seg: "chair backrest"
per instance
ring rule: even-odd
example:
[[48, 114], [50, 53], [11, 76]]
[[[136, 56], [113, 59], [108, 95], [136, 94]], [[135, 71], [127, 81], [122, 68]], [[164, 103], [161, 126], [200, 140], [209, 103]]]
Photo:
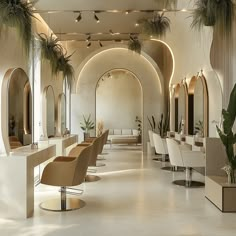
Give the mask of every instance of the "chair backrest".
[[106, 132], [107, 131], [103, 132], [101, 136], [97, 137], [100, 138], [100, 143], [99, 150], [98, 154], [101, 154], [103, 150], [103, 146], [104, 146], [106, 142], [106, 138], [107, 134]]
[[154, 132], [151, 130], [148, 131], [150, 143], [151, 148], [152, 147], [154, 147], [153, 134]]
[[109, 133], [109, 130], [108, 129], [104, 131], [104, 138], [103, 142], [104, 140], [103, 144], [104, 146], [107, 142], [108, 137]]
[[86, 175], [90, 158], [93, 149], [93, 145], [89, 145], [81, 151], [79, 155], [76, 159], [76, 165], [73, 178], [72, 186], [78, 185], [84, 182]]
[[161, 138], [161, 136], [159, 134], [153, 133], [153, 140], [156, 153], [163, 154], [168, 154], [167, 146], [166, 144], [166, 140]]
[[102, 137], [100, 136], [96, 138], [95, 138], [92, 144], [93, 144], [93, 148], [89, 162], [89, 166], [96, 166], [97, 156], [99, 153], [102, 140]]
[[170, 161], [171, 165], [175, 166], [179, 166], [183, 167], [184, 166], [181, 154], [179, 147], [179, 145], [174, 139], [166, 138], [167, 145], [169, 156]]

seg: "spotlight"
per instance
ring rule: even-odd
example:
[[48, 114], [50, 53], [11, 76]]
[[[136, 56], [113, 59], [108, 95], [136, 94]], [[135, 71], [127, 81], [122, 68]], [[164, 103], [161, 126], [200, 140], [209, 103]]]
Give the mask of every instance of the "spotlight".
[[75, 20], [75, 22], [79, 22], [82, 18], [81, 13], [80, 11], [79, 14]]
[[139, 25], [139, 23], [135, 23], [135, 27], [138, 27]]
[[99, 43], [100, 47], [103, 47], [103, 45], [99, 39]]
[[94, 19], [95, 19], [98, 24], [100, 21], [97, 15], [96, 16], [96, 12], [94, 12]]
[[91, 35], [89, 33], [86, 39], [86, 43], [87, 41], [88, 43], [91, 38]]
[[112, 35], [114, 35], [114, 33], [110, 28], [109, 33]]
[[87, 47], [88, 49], [91, 45], [91, 42], [88, 42]]

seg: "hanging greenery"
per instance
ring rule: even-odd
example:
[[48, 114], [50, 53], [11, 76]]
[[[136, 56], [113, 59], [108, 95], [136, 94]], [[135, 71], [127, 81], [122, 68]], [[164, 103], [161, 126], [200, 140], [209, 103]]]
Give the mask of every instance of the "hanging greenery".
[[234, 16], [234, 4], [232, 0], [197, 0], [196, 4], [195, 5], [195, 9], [192, 14], [193, 20], [191, 26], [192, 28], [196, 28], [199, 30], [204, 26], [219, 26], [221, 30], [227, 33], [230, 33], [232, 28], [232, 24]]
[[34, 17], [35, 18], [33, 14], [33, 7], [36, 2], [37, 1], [31, 1], [31, 2], [20, 0], [0, 0], [0, 35], [3, 30], [7, 30], [9, 26], [10, 27], [15, 27], [18, 32], [24, 46], [27, 55], [28, 55], [32, 37], [32, 17]]
[[70, 59], [73, 54], [66, 56], [68, 52], [64, 53], [63, 47], [59, 44], [59, 40], [51, 34], [50, 37], [43, 33], [39, 34], [38, 35], [40, 40], [41, 46], [41, 50], [42, 58], [47, 59], [50, 61], [51, 71], [52, 69], [52, 74], [56, 75], [60, 72], [64, 73], [63, 74], [63, 78], [67, 78], [67, 82], [70, 86], [74, 78], [74, 70], [72, 66], [69, 62], [70, 62]]
[[135, 37], [131, 36], [130, 37], [128, 44], [128, 49], [135, 52], [139, 54], [141, 53], [142, 44], [139, 40], [138, 37], [134, 36]]
[[154, 36], [161, 37], [165, 36], [167, 31], [170, 30], [170, 20], [168, 17], [164, 16], [164, 12], [160, 14], [159, 13], [155, 13], [152, 19], [141, 19], [139, 22], [140, 26], [141, 25], [143, 33], [148, 35], [150, 36]]

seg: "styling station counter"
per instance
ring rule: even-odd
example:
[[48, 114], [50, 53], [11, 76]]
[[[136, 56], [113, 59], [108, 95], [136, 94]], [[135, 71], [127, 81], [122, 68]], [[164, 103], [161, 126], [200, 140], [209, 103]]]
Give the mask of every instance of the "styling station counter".
[[55, 137], [48, 139], [49, 144], [55, 144], [56, 146], [56, 154], [57, 156], [66, 155], [68, 154], [67, 148], [71, 148], [78, 144], [78, 135], [74, 135], [72, 134], [65, 137]]
[[0, 157], [0, 181], [1, 179], [0, 188], [0, 216], [6, 218], [17, 218], [24, 219], [33, 216], [34, 208], [34, 168], [44, 162], [56, 155], [56, 145], [44, 145], [34, 149], [31, 149], [31, 145], [27, 145], [13, 150], [8, 156], [4, 156]]

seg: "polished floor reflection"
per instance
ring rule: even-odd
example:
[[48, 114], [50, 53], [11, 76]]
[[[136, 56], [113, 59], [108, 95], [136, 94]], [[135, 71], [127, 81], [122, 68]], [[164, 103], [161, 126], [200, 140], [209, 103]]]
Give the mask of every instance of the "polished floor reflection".
[[[44, 200], [60, 195], [55, 188], [40, 185], [36, 188], [35, 197], [35, 213], [34, 217], [26, 220], [12, 220], [0, 219], [1, 236], [29, 236], [33, 235], [42, 236], [65, 236], [63, 235], [90, 236], [94, 235], [99, 236], [133, 235], [138, 236], [144, 235], [177, 236], [236, 236], [236, 214], [222, 213], [204, 197], [204, 188], [197, 188], [187, 189], [184, 187], [177, 186], [170, 183], [175, 179], [181, 179], [185, 177], [183, 172], [172, 173], [167, 171], [161, 170], [162, 163], [153, 161], [151, 157], [147, 156], [143, 156], [141, 151], [136, 147], [132, 145], [129, 149], [118, 147], [107, 148], [104, 162], [106, 166], [97, 168], [97, 174], [101, 177], [100, 181], [90, 183], [86, 183], [79, 187], [85, 192], [79, 197], [87, 203], [85, 207], [75, 211], [61, 213], [44, 211], [39, 208], [38, 204]], [[204, 181], [204, 177], [195, 171], [192, 177], [196, 180]]]

